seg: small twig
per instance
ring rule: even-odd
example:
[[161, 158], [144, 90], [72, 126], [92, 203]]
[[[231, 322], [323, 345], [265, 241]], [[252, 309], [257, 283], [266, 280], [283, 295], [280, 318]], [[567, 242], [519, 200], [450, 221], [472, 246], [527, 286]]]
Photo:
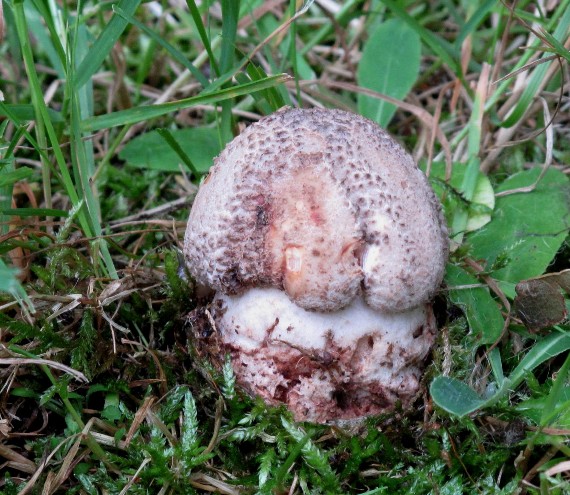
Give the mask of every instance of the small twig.
[[[542, 466], [552, 459], [556, 454], [558, 452], [558, 448], [556, 446], [552, 446], [531, 469], [528, 470], [521, 483], [529, 483], [536, 475]], [[518, 466], [515, 466], [520, 469], [524, 472], [528, 463], [531, 452], [526, 449], [525, 450]], [[522, 494], [526, 493], [526, 488], [523, 488]]]
[[116, 227], [116, 226], [146, 219], [155, 219], [158, 217], [180, 209], [191, 204], [195, 194], [192, 194], [178, 199], [138, 213], [109, 222], [109, 225]]
[[71, 375], [79, 381], [86, 383], [90, 382], [89, 381], [84, 374], [72, 368], [57, 362], [45, 359], [37, 358], [0, 358], [0, 365], [14, 366], [31, 364], [44, 365], [62, 371]]
[[[439, 128], [439, 124], [443, 105], [444, 96], [447, 91], [452, 87], [454, 83], [450, 82], [442, 87], [437, 99], [435, 111], [433, 116], [433, 120], [434, 124], [433, 128]], [[429, 142], [427, 162], [426, 169], [426, 176], [429, 177], [431, 173], [431, 170], [433, 158], [433, 154], [437, 132], [433, 132], [430, 128], [430, 137]], [[451, 173], [450, 167], [446, 167], [446, 180], [449, 180], [448, 173]]]
[[559, 463], [546, 470], [545, 473], [547, 476], [551, 476], [565, 472], [566, 472], [570, 471], [570, 461], [563, 461]]
[[130, 488], [138, 478], [139, 473], [143, 470], [146, 465], [151, 462], [152, 459], [147, 457], [148, 458], [145, 458], [137, 469], [137, 470], [129, 480], [122, 490], [121, 491], [119, 495], [125, 495], [128, 491]]
[[148, 411], [154, 403], [155, 399], [153, 396], [147, 396], [144, 401], [140, 408], [136, 412], [130, 427], [125, 437], [124, 444], [125, 442], [125, 447], [128, 447], [140, 425], [144, 420]]
[[492, 82], [493, 86], [494, 85], [498, 84], [506, 80], [514, 77], [538, 65], [549, 62], [557, 58], [560, 59], [559, 55], [553, 55], [540, 59], [535, 60], [526, 64], [522, 67]]
[[465, 261], [468, 266], [474, 270], [476, 275], [484, 280], [493, 293], [495, 293], [502, 303], [506, 311], [505, 321], [500, 335], [487, 351], [489, 353], [498, 345], [506, 333], [509, 327], [511, 319], [511, 305], [504, 293], [494, 279], [489, 275], [485, 274], [485, 268], [471, 258], [466, 258]]
[[216, 408], [215, 417], [214, 428], [210, 442], [202, 454], [207, 454], [213, 451], [218, 442], [219, 433], [221, 428], [222, 421], [222, 417], [224, 402], [222, 397], [219, 397], [216, 403]]

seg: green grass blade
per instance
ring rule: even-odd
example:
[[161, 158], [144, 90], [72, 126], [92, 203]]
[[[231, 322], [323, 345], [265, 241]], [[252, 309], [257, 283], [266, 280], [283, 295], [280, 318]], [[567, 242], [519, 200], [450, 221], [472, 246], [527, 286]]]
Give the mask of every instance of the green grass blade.
[[545, 40], [553, 47], [549, 49], [544, 50], [556, 54], [570, 62], [570, 50], [566, 49], [563, 43], [562, 43], [552, 35], [544, 30], [541, 34], [545, 37]]
[[[0, 209], [4, 210], [10, 208], [11, 206], [13, 191], [13, 185], [16, 180], [5, 179], [6, 177], [11, 175], [14, 177], [15, 171], [14, 164], [14, 160], [11, 149], [12, 145], [9, 145], [4, 149], [0, 146]], [[0, 234], [5, 234], [9, 231], [8, 219], [5, 213], [0, 212]], [[7, 120], [3, 125], [0, 126], [0, 144], [2, 144], [2, 137], [8, 122]]]
[[103, 274], [97, 262], [94, 267], [97, 273], [101, 275], [109, 275], [113, 278], [119, 278], [109, 251], [107, 242], [102, 239], [101, 215], [96, 183], [92, 179], [95, 173], [95, 164], [93, 142], [82, 133], [80, 123], [86, 118], [92, 116], [94, 107], [92, 86], [91, 79], [80, 85], [76, 85], [76, 74], [75, 69], [77, 60], [84, 60], [89, 54], [86, 26], [76, 18], [69, 55], [68, 77], [71, 82], [68, 87], [68, 96], [70, 115], [69, 127], [72, 164], [75, 178], [75, 184], [81, 198], [85, 203], [85, 210], [87, 219], [94, 237], [97, 237], [92, 243], [96, 261], [99, 253], [103, 262]]
[[216, 59], [213, 53], [210, 40], [208, 36], [199, 11], [194, 0], [185, 0], [201, 40], [208, 55], [212, 69], [217, 78], [220, 74], [220, 70]]
[[59, 8], [55, 2], [47, 2], [44, 0], [33, 0], [33, 4], [40, 15], [49, 32], [49, 43], [53, 48], [59, 59], [59, 63], [63, 66], [66, 60], [65, 49], [61, 41], [59, 34], [63, 34], [63, 26], [61, 26], [61, 18], [59, 15]]
[[413, 29], [417, 32], [424, 42], [455, 74], [459, 79], [463, 79], [463, 73], [459, 62], [460, 58], [460, 51], [452, 45], [424, 27], [401, 6], [393, 0], [382, 0], [382, 2], [399, 17], [403, 20]]
[[[544, 81], [547, 72], [553, 61], [539, 65], [535, 68], [526, 87], [518, 99], [515, 107], [506, 119], [502, 122], [501, 126], [507, 128], [517, 124], [522, 117], [527, 111], [537, 94]], [[565, 40], [570, 26], [570, 8], [567, 8], [563, 14], [559, 22], [554, 31], [553, 36], [557, 41]]]
[[[297, 26], [296, 21], [293, 21], [290, 26], [289, 31], [289, 44], [288, 53], [295, 80], [295, 90], [297, 102], [301, 103], [302, 100], [301, 95], [301, 90], [299, 82], [299, 66], [298, 59], [299, 55], [297, 49]], [[296, 0], [290, 0], [289, 9], [289, 14], [292, 19], [296, 15]]]
[[488, 354], [488, 359], [492, 369], [494, 378], [500, 388], [502, 386], [505, 378], [504, 375], [502, 362], [501, 355], [499, 349], [495, 346]]
[[171, 148], [179, 157], [188, 168], [191, 173], [196, 177], [200, 177], [202, 175], [196, 167], [190, 158], [180, 145], [172, 135], [168, 129], [157, 129], [157, 132], [165, 141]]
[[[277, 88], [273, 87], [256, 94], [256, 92], [252, 95], [264, 110], [264, 114], [268, 114], [286, 105], [286, 103]], [[245, 74], [236, 74], [236, 80], [242, 84], [252, 81], [258, 81], [268, 77], [268, 76], [262, 68], [252, 63], [247, 66], [246, 70], [249, 80]], [[263, 100], [266, 100], [267, 104], [264, 109]]]
[[[0, 116], [8, 117], [15, 122], [18, 121], [29, 121], [35, 119], [35, 113], [34, 106], [29, 104], [9, 104], [0, 102]], [[62, 114], [52, 109], [48, 109], [48, 116], [51, 122], [56, 123], [60, 123], [64, 121]]]
[[540, 425], [544, 427], [548, 425], [558, 412], [556, 407], [561, 401], [563, 390], [567, 383], [568, 376], [570, 371], [570, 354], [568, 354], [562, 366], [555, 375], [554, 382], [545, 402], [540, 421]]
[[220, 69], [223, 73], [228, 71], [233, 67], [235, 48], [235, 44], [237, 33], [237, 26], [239, 19], [240, 0], [222, 0], [221, 2], [223, 19], [222, 32], [222, 42], [220, 60]]
[[[33, 54], [28, 36], [29, 31], [26, 20], [23, 4], [19, 2], [14, 4], [13, 12], [31, 92], [36, 124], [37, 144], [37, 150], [42, 158], [43, 166], [42, 171], [43, 175], [44, 193], [46, 200], [46, 208], [51, 209], [51, 178], [49, 172], [52, 164], [43, 151], [50, 146], [55, 158], [64, 188], [73, 206], [77, 207], [81, 204], [85, 193], [89, 195], [91, 191], [89, 186], [90, 176], [86, 173], [81, 174], [74, 168], [80, 189], [78, 191], [69, 172], [68, 165], [60, 145], [58, 135], [49, 117], [47, 106], [43, 98], [43, 91], [35, 67]], [[88, 214], [92, 212], [87, 208], [81, 208], [78, 215], [78, 220], [85, 235], [90, 238], [99, 236], [101, 232], [97, 221], [93, 221], [95, 217]], [[112, 275], [116, 275], [108, 250], [104, 246], [101, 250], [108, 272]], [[73, 147], [76, 136], [71, 135], [71, 143]], [[96, 252], [100, 241], [95, 241]], [[72, 95], [76, 96], [77, 91], [69, 91]], [[87, 206], [88, 197], [84, 202]], [[66, 71], [70, 71], [69, 65]], [[90, 207], [94, 205], [92, 200]]]
[[211, 104], [237, 97], [246, 95], [272, 87], [282, 83], [290, 79], [290, 76], [283, 74], [271, 76], [263, 80], [240, 85], [215, 92], [157, 105], [139, 107], [88, 118], [81, 123], [81, 129], [85, 132], [91, 132], [112, 127], [136, 123], [165, 115], [169, 113], [202, 104]]
[[[76, 88], [80, 88], [92, 77], [102, 64], [108, 55], [128, 24], [126, 20], [116, 14], [105, 27], [80, 64], [77, 70], [78, 75], [75, 84]], [[117, 7], [126, 13], [132, 15], [140, 4], [141, 0], [120, 0]]]
[[[24, 63], [25, 70], [28, 77], [34, 111], [34, 118], [36, 122], [35, 130], [37, 138], [38, 150], [44, 150], [48, 148], [48, 139], [45, 133], [49, 133], [49, 129], [53, 130], [45, 102], [43, 98], [43, 93], [39, 79], [36, 71], [34, 58], [29, 37], [29, 32], [23, 2], [18, 2], [13, 4], [13, 12], [17, 34]], [[47, 208], [51, 207], [51, 191], [50, 162], [45, 154], [41, 154], [42, 168], [43, 190]], [[58, 147], [57, 139], [53, 131], [51, 138], [52, 144]], [[61, 163], [64, 163], [63, 156]]]
[[486, 0], [483, 4], [478, 7], [469, 18], [467, 22], [463, 25], [457, 37], [454, 42], [455, 47], [459, 50], [466, 37], [475, 32], [477, 28], [489, 13], [497, 4], [497, 0]]
[[49, 216], [56, 217], [68, 217], [68, 212], [64, 210], [57, 209], [39, 208], [0, 208], [0, 215], [14, 216], [27, 217], [38, 216], [45, 217]]
[[563, 352], [570, 350], [570, 332], [566, 331], [556, 332], [538, 340], [520, 362], [509, 377], [512, 383], [513, 388], [517, 386], [524, 380], [527, 373], [533, 370], [542, 363], [554, 357]]
[[[21, 133], [31, 145], [38, 153], [43, 162], [42, 163], [49, 163], [49, 158], [43, 148], [41, 148], [35, 138], [28, 132], [24, 123], [12, 109], [16, 105], [7, 105], [0, 101], [0, 114], [5, 116], [19, 129], [18, 133]], [[31, 107], [32, 113], [29, 120], [35, 120], [34, 105], [25, 105]]]
[[[14, 14], [15, 22], [32, 96], [32, 103], [34, 110], [34, 118], [36, 121], [37, 148], [41, 155], [43, 163], [43, 170], [49, 170], [49, 161], [46, 156], [42, 151], [48, 148], [48, 144], [47, 139], [49, 138], [61, 172], [65, 188], [73, 204], [79, 203], [79, 199], [74, 189], [73, 184], [67, 168], [67, 163], [60, 149], [57, 136], [49, 118], [47, 107], [43, 99], [43, 91], [36, 72], [34, 60], [28, 36], [28, 30], [22, 2], [14, 3]], [[51, 198], [49, 191], [43, 191], [46, 195], [46, 199]], [[49, 183], [50, 179], [44, 175], [44, 187], [46, 182]]]
[[17, 278], [18, 270], [7, 266], [0, 258], [0, 292], [5, 292], [10, 294], [20, 305], [26, 313], [34, 313], [35, 309], [31, 301]]
[[57, 33], [58, 30], [55, 19], [58, 15], [52, 11], [60, 9], [52, 3], [38, 0], [34, 0], [30, 4], [24, 5], [30, 31], [34, 33], [34, 37], [49, 59], [52, 67], [56, 70], [60, 78], [65, 78], [65, 50], [61, 42], [66, 38], [60, 38]]
[[117, 6], [113, 6], [113, 11], [128, 22], [142, 31], [166, 50], [170, 54], [172, 58], [180, 63], [191, 72], [204, 88], [208, 86], [209, 82], [199, 69], [194, 66], [181, 52], [161, 37], [155, 32], [137, 20], [127, 12]]
[[[470, 202], [473, 200], [477, 186], [480, 167], [480, 160], [479, 156], [482, 131], [482, 124], [484, 113], [484, 100], [486, 96], [485, 88], [489, 77], [489, 66], [484, 65], [483, 68], [480, 82], [477, 87], [473, 107], [468, 126], [468, 159], [462, 183], [460, 189], [463, 198]], [[453, 216], [452, 225], [452, 229], [453, 239], [459, 244], [461, 244], [468, 220], [468, 210], [457, 210]]]
[[[231, 70], [234, 65], [236, 44], [237, 28], [239, 17], [240, 0], [221, 0], [222, 14], [223, 19], [222, 28], [222, 42], [220, 60], [220, 72], [225, 73]], [[224, 145], [233, 139], [233, 124], [232, 105], [230, 101], [225, 100], [221, 102], [222, 111], [221, 113], [220, 132], [221, 144]]]

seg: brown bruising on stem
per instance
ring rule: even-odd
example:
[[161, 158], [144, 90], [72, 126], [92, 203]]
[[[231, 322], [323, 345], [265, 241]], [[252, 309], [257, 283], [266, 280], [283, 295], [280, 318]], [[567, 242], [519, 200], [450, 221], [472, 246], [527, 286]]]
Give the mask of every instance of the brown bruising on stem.
[[359, 293], [363, 274], [360, 266], [359, 249], [363, 241], [355, 214], [350, 204], [330, 175], [317, 164], [321, 157], [312, 153], [299, 160], [300, 166], [294, 168], [288, 176], [276, 184], [272, 192], [273, 202], [273, 221], [267, 233], [266, 244], [273, 260], [272, 269], [275, 279], [281, 279], [284, 290], [294, 302], [305, 309], [324, 311], [337, 310], [347, 305]]
[[[382, 332], [372, 332], [361, 337], [354, 346], [343, 347], [338, 345], [333, 338], [327, 339], [326, 349], [307, 349], [279, 339], [275, 340], [269, 336], [257, 350], [245, 351], [231, 344], [225, 346], [231, 356], [240, 384], [254, 395], [258, 395], [271, 404], [285, 403], [293, 413], [297, 421], [310, 421], [325, 422], [333, 420], [352, 420], [390, 410], [397, 401], [401, 401], [403, 406], [408, 407], [417, 393], [421, 376], [421, 366], [435, 338], [435, 322], [430, 317], [418, 330], [418, 337], [426, 341], [418, 350], [410, 350], [391, 344], [384, 360], [374, 364], [373, 348], [385, 338]], [[379, 365], [392, 375], [389, 380], [365, 379], [369, 369]], [[242, 381], [244, 376], [249, 376], [253, 367], [259, 370], [259, 375], [268, 374], [262, 382], [267, 386], [253, 387], [249, 380]], [[262, 372], [254, 363], [262, 359], [268, 366]], [[312, 402], [308, 404], [307, 397], [309, 390]], [[400, 363], [396, 367], [394, 360]]]

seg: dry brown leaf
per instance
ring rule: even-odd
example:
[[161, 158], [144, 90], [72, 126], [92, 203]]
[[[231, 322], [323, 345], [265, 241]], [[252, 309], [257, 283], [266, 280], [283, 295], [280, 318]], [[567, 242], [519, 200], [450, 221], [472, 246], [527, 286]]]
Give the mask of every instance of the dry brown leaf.
[[548, 274], [519, 282], [516, 287], [516, 295], [514, 304], [517, 315], [528, 329], [535, 332], [562, 322], [568, 316], [563, 292], [570, 294], [570, 269], [556, 273]]

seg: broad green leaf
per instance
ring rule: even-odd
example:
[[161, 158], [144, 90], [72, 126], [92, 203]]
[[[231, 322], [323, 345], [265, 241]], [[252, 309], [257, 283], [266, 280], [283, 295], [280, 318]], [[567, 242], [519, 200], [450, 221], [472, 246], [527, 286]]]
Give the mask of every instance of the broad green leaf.
[[174, 138], [170, 130], [164, 128], [160, 128], [156, 130], [159, 135], [176, 154], [178, 157], [180, 162], [185, 165], [192, 174], [196, 177], [200, 177], [201, 173], [196, 167], [191, 159], [181, 146], [179, 142]]
[[6, 266], [2, 260], [0, 260], [0, 291], [4, 292], [13, 293], [18, 290], [20, 286], [19, 282], [17, 278], [18, 270], [10, 267]]
[[479, 337], [481, 344], [489, 344], [495, 342], [499, 337], [503, 329], [504, 321], [498, 304], [491, 295], [488, 287], [473, 287], [481, 284], [481, 281], [468, 273], [460, 267], [449, 264], [446, 269], [445, 283], [450, 288], [449, 293], [449, 297], [453, 303], [460, 307], [464, 312], [469, 324], [471, 331]]
[[[357, 72], [357, 79], [360, 86], [367, 88], [398, 99], [402, 99], [406, 96], [418, 77], [420, 62], [421, 48], [420, 37], [408, 24], [399, 19], [392, 19], [385, 22], [378, 27], [365, 44]], [[395, 106], [382, 100], [359, 94], [358, 99], [358, 109], [361, 114], [373, 120], [385, 128], [397, 110]]]
[[122, 415], [120, 408], [119, 394], [115, 393], [109, 393], [105, 396], [104, 407], [101, 416], [109, 421], [116, 421], [120, 419]]
[[[119, 152], [119, 157], [130, 165], [138, 167], [175, 172], [180, 171], [181, 158], [156, 131], [151, 131], [132, 140]], [[171, 135], [190, 159], [200, 173], [206, 173], [212, 164], [214, 158], [221, 150], [215, 129], [199, 128], [188, 128], [184, 129], [171, 131]]]
[[[543, 274], [566, 238], [570, 213], [570, 204], [568, 200], [570, 193], [570, 183], [567, 177], [560, 171], [551, 168], [545, 175], [535, 190], [529, 193], [516, 193], [497, 198], [496, 206], [492, 221], [479, 230], [467, 236], [466, 240], [471, 246], [471, 257], [486, 260], [489, 267], [500, 257], [506, 255], [508, 261], [491, 274], [494, 278], [505, 282], [514, 283]], [[532, 185], [540, 173], [539, 168], [512, 175], [496, 190], [500, 192]]]
[[544, 362], [570, 349], [570, 333], [567, 328], [547, 336], [537, 341], [516, 367], [511, 374], [501, 385], [491, 397], [483, 398], [466, 384], [454, 378], [441, 376], [435, 378], [430, 387], [430, 393], [434, 401], [438, 406], [454, 415], [462, 416], [491, 405], [516, 388], [525, 378], [527, 374]]
[[[470, 232], [480, 228], [491, 220], [491, 214], [495, 206], [495, 201], [494, 190], [488, 177], [481, 172], [477, 172], [475, 179], [474, 190], [471, 200], [467, 202], [461, 193], [461, 189], [467, 169], [466, 164], [455, 163], [452, 169], [452, 174], [449, 182], [447, 185], [443, 182], [445, 178], [445, 164], [442, 162], [433, 162], [431, 168], [430, 178], [439, 180], [433, 181], [432, 185], [443, 203], [446, 211], [446, 218], [450, 224], [454, 215], [458, 209], [468, 209], [467, 214], [467, 222], [465, 228], [466, 232]], [[451, 187], [453, 191], [449, 191], [448, 187]]]
[[461, 417], [480, 408], [486, 402], [474, 390], [464, 383], [454, 378], [450, 377], [439, 376], [434, 379], [430, 387], [430, 393], [435, 403], [440, 407], [450, 413]]

